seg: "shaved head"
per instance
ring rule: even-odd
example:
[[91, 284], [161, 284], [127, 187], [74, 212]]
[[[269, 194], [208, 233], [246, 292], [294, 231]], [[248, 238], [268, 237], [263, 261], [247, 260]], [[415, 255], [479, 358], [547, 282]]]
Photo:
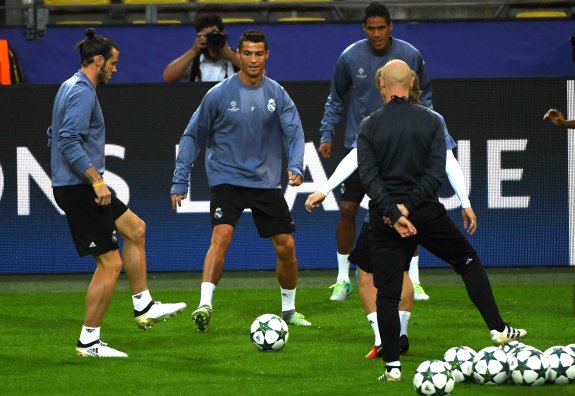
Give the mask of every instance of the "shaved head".
[[409, 92], [414, 80], [410, 67], [403, 61], [396, 59], [390, 61], [377, 71], [376, 76], [379, 76], [379, 86], [381, 91], [384, 96], [384, 99], [387, 103], [392, 96], [409, 97]]
[[411, 70], [409, 66], [403, 61], [396, 59], [390, 61], [383, 66], [382, 74], [382, 78], [386, 81], [386, 86], [389, 88], [396, 85], [409, 88], [411, 81]]

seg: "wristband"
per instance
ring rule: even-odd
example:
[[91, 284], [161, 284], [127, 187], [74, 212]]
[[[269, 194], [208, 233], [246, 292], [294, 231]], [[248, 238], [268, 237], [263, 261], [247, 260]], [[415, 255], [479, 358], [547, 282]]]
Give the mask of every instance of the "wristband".
[[102, 181], [98, 183], [92, 184], [92, 187], [99, 187], [105, 185], [105, 183], [102, 179]]

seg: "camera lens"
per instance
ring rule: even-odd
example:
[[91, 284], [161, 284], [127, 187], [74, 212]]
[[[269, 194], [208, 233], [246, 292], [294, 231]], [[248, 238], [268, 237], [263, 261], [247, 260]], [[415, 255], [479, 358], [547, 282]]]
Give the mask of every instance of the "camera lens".
[[216, 29], [206, 34], [207, 47], [212, 50], [214, 51], [218, 51], [224, 47], [226, 43], [227, 39], [227, 36], [223, 33]]

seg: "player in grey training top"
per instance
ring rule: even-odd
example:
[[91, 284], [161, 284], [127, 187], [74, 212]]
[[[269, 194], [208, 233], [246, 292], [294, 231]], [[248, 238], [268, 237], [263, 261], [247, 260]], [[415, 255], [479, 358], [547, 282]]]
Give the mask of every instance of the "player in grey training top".
[[[347, 114], [344, 143], [347, 150], [351, 150], [362, 120], [385, 104], [373, 83], [373, 77], [378, 69], [392, 59], [400, 59], [406, 62], [418, 75], [422, 92], [421, 103], [430, 108], [432, 104], [431, 82], [421, 55], [414, 46], [391, 35], [394, 26], [388, 9], [384, 4], [375, 2], [366, 7], [363, 19], [363, 28], [366, 38], [354, 43], [344, 50], [336, 65], [320, 129], [321, 139], [318, 152], [322, 158], [330, 158], [332, 149], [332, 143], [335, 133], [335, 127], [339, 122], [344, 110], [344, 102], [347, 96], [349, 103]], [[345, 300], [353, 289], [349, 278], [349, 266], [348, 257], [354, 244], [356, 235], [356, 217], [359, 206], [365, 195], [365, 190], [361, 184], [358, 174], [354, 172], [341, 186], [340, 215], [336, 230], [338, 271], [337, 282], [330, 287], [334, 290], [329, 300]]]
[[[105, 126], [103, 114], [96, 94], [97, 86], [108, 82], [116, 71], [119, 58], [119, 48], [111, 39], [95, 34], [95, 29], [88, 28], [85, 39], [76, 44], [81, 56], [81, 69], [62, 84], [54, 101], [51, 125], [48, 129], [48, 144], [51, 148], [51, 162], [53, 195], [58, 205], [65, 213], [76, 248], [80, 256], [92, 255], [97, 265], [86, 295], [84, 323], [76, 347], [77, 356], [105, 358], [128, 357], [125, 353], [110, 347], [100, 339], [101, 325], [111, 299], [118, 277], [123, 266], [129, 281], [134, 309], [134, 319], [138, 327], [146, 329], [158, 322], [174, 316], [186, 307], [186, 303], [162, 304], [153, 300], [147, 284], [145, 240], [146, 224], [108, 189], [104, 179], [105, 165]], [[117, 240], [119, 235], [124, 237], [122, 253], [120, 258]]]
[[246, 86], [240, 78], [238, 73], [214, 86], [206, 95], [194, 113], [181, 139], [173, 181], [174, 185], [172, 192], [182, 194], [187, 191], [190, 167], [205, 144], [206, 146], [205, 166], [210, 187], [221, 184], [230, 184], [243, 187], [264, 188], [280, 188], [282, 157], [282, 149], [285, 145], [288, 162], [288, 170], [295, 174], [303, 175], [304, 137], [300, 119], [296, 107], [284, 88], [272, 79], [262, 76], [261, 83], [255, 87]]
[[299, 186], [303, 180], [304, 135], [299, 115], [292, 100], [280, 84], [264, 76], [265, 64], [269, 54], [266, 38], [262, 31], [248, 30], [242, 34], [237, 51], [240, 65], [239, 72], [218, 84], [209, 91], [192, 117], [181, 139], [171, 193], [172, 207], [176, 209], [187, 196], [190, 169], [200, 149], [206, 144], [205, 164], [211, 193], [210, 206], [212, 225], [212, 240], [204, 262], [199, 308], [191, 314], [199, 331], [207, 331], [211, 317], [213, 293], [223, 272], [225, 254], [231, 242], [236, 223], [245, 208], [250, 208], [260, 236], [270, 237], [277, 255], [277, 277], [281, 287], [282, 317], [290, 324], [307, 326], [311, 325], [300, 313], [295, 312], [295, 296], [297, 281], [297, 262], [294, 243], [291, 233], [295, 231], [295, 225], [280, 187], [283, 148], [288, 161], [287, 171], [290, 185]]

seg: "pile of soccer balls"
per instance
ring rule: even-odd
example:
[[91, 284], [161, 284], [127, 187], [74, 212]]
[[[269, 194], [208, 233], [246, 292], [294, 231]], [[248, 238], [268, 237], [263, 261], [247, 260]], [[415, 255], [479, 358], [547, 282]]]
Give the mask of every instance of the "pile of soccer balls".
[[261, 351], [279, 351], [284, 347], [288, 340], [289, 335], [287, 323], [283, 319], [276, 315], [272, 314], [263, 314], [254, 320], [250, 329], [250, 339], [256, 348]]
[[513, 341], [502, 347], [489, 346], [477, 352], [466, 346], [453, 347], [445, 352], [443, 360], [428, 360], [421, 363], [416, 370], [413, 380], [413, 384], [418, 395], [448, 395], [453, 391], [456, 383], [471, 382], [488, 385], [497, 385], [510, 381], [517, 385], [530, 386], [541, 385], [545, 383], [558, 384], [566, 384], [575, 382], [575, 344], [551, 347], [543, 352], [533, 347], [517, 341]]

